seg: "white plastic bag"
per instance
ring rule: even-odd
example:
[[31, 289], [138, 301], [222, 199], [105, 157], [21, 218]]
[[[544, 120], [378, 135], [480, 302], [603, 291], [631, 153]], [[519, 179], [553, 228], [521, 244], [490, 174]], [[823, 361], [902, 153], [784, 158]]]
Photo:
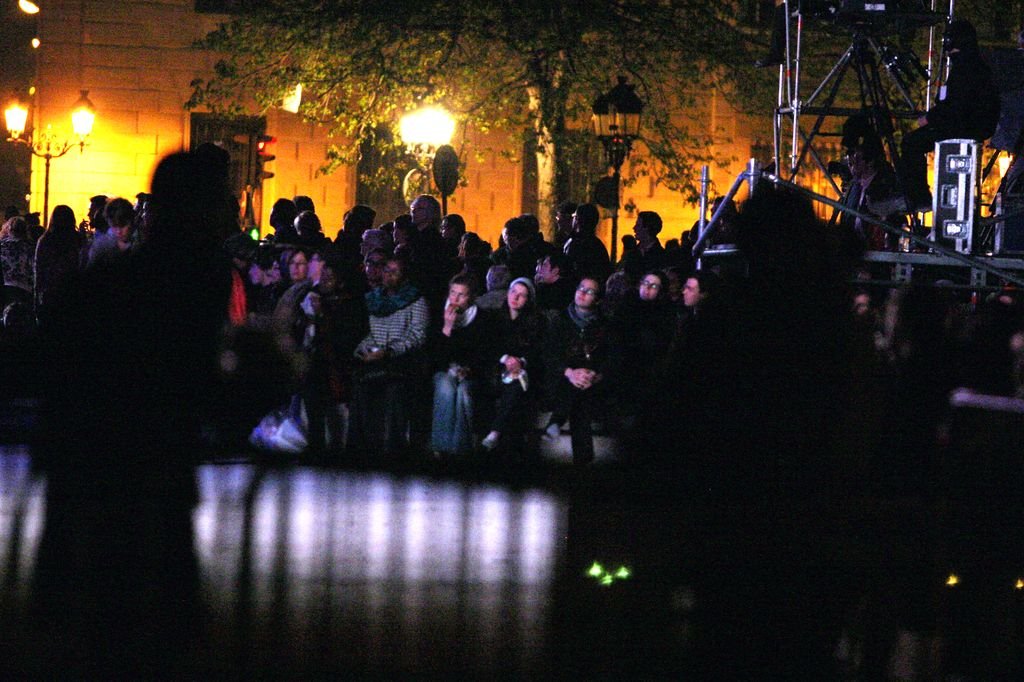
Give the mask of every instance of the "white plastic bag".
[[308, 444], [307, 434], [308, 430], [308, 421], [304, 405], [300, 400], [297, 410], [286, 408], [276, 410], [266, 415], [253, 430], [249, 437], [249, 442], [256, 447], [267, 450], [290, 454], [297, 454], [305, 450]]

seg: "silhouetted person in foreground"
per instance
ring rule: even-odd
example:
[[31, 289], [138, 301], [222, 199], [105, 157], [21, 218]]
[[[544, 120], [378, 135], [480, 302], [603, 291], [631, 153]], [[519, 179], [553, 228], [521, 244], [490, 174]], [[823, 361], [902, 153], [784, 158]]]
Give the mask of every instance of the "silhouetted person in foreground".
[[35, 637], [26, 651], [24, 671], [73, 677], [144, 678], [185, 672], [187, 643], [197, 630], [198, 567], [192, 544], [191, 514], [198, 498], [194, 468], [201, 416], [208, 411], [216, 375], [217, 350], [230, 290], [229, 263], [217, 247], [219, 236], [209, 208], [222, 200], [226, 188], [224, 175], [195, 155], [183, 153], [164, 158], [152, 179], [153, 220], [142, 246], [130, 256], [80, 274], [52, 298], [53, 310], [43, 331], [49, 353], [40, 438], [33, 458], [47, 479], [46, 511], [33, 592]]
[[680, 377], [683, 387], [695, 382], [702, 392], [686, 402], [687, 425], [700, 428], [700, 438], [684, 440], [701, 481], [705, 536], [729, 539], [717, 545], [713, 540], [695, 573], [697, 678], [760, 679], [835, 679], [833, 654], [846, 597], [843, 580], [847, 567], [835, 557], [820, 531], [838, 508], [831, 476], [834, 425], [844, 408], [844, 360], [845, 278], [850, 269], [840, 249], [838, 239], [815, 218], [810, 202], [792, 193], [762, 185], [744, 205], [737, 222], [737, 244], [748, 261], [750, 278], [732, 284], [717, 346], [696, 345], [686, 366], [692, 374]]

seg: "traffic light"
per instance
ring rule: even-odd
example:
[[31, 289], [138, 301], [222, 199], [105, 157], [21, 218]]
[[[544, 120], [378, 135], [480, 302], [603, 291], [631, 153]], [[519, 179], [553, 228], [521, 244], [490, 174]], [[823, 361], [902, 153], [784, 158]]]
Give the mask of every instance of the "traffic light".
[[257, 137], [256, 148], [256, 160], [257, 162], [255, 179], [257, 184], [266, 179], [274, 177], [274, 172], [266, 170], [266, 164], [275, 160], [276, 156], [270, 152], [272, 151], [272, 146], [276, 141], [276, 137], [265, 135], [261, 135]]

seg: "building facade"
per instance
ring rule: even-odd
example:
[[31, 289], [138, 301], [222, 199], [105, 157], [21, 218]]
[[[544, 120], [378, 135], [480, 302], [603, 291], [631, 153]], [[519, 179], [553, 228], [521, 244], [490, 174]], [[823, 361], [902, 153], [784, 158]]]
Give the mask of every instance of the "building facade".
[[[199, 142], [214, 141], [229, 146], [250, 144], [238, 132], [213, 134], [208, 112], [185, 110], [193, 79], [209, 77], [217, 55], [195, 49], [192, 45], [228, 17], [208, 11], [219, 4], [189, 0], [51, 0], [33, 17], [41, 43], [36, 51], [32, 121], [39, 130], [51, 125], [53, 132], [70, 134], [70, 107], [85, 89], [96, 108], [96, 121], [88, 146], [52, 162], [49, 205], [68, 204], [81, 217], [92, 194], [131, 197], [147, 188], [156, 163], [166, 154], [195, 147]], [[325, 160], [328, 138], [323, 130], [280, 108], [254, 119], [256, 127], [275, 139], [269, 150], [276, 158], [267, 167], [275, 175], [262, 181], [261, 191], [252, 198], [252, 218], [266, 231], [270, 207], [276, 199], [301, 194], [312, 196], [327, 235], [334, 237], [345, 212], [357, 201], [357, 169], [346, 167], [327, 175], [318, 172]], [[506, 218], [535, 210], [529, 178], [515, 154], [504, 154], [514, 136], [497, 132], [482, 135], [468, 130], [466, 138], [452, 142], [463, 158], [465, 183], [449, 201], [449, 211], [463, 214], [469, 228], [495, 245]], [[723, 193], [757, 147], [750, 132], [760, 125], [735, 113], [719, 94], [707, 94], [699, 120], [713, 136], [718, 156], [733, 159], [728, 168], [711, 168], [713, 187]], [[623, 189], [620, 234], [629, 232], [636, 211], [655, 210], [665, 218], [664, 240], [681, 235], [697, 218], [697, 208], [649, 177]], [[30, 210], [42, 211], [43, 161], [35, 158], [32, 167]], [[248, 172], [242, 160], [235, 170], [243, 185]], [[380, 223], [394, 216], [378, 214]], [[601, 236], [609, 238], [607, 220]]]

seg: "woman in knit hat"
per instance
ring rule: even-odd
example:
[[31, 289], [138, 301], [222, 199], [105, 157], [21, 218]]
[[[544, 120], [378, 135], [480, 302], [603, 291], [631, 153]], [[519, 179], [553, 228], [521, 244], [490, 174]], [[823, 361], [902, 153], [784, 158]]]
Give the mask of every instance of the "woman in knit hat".
[[493, 384], [497, 390], [496, 410], [489, 432], [482, 442], [484, 449], [493, 450], [503, 443], [510, 454], [523, 453], [525, 444], [525, 435], [534, 415], [536, 390], [543, 375], [541, 370], [542, 344], [545, 320], [536, 306], [536, 292], [533, 280], [521, 276], [510, 283], [505, 303], [497, 313], [495, 339], [496, 360], [494, 367]]

